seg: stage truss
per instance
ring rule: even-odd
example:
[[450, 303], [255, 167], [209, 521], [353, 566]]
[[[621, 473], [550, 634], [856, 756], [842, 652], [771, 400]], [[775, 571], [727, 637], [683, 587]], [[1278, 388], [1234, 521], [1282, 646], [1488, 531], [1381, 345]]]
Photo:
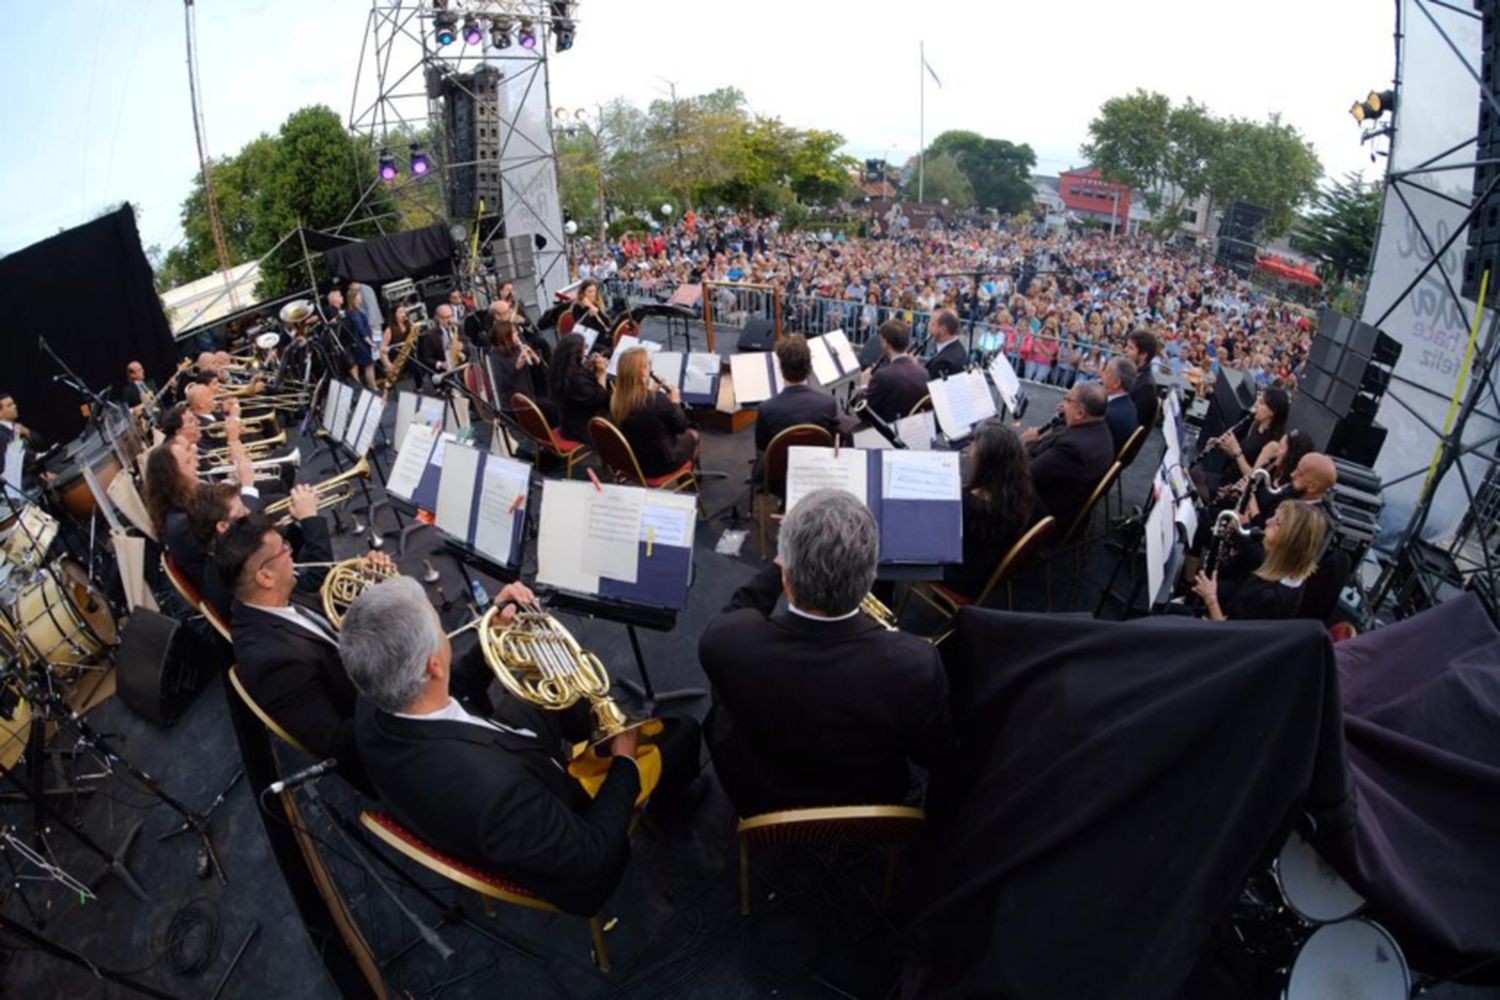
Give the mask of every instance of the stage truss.
[[[374, 151], [390, 147], [401, 167], [399, 177], [385, 186], [398, 198], [417, 200], [450, 226], [464, 259], [459, 271], [477, 282], [492, 271], [501, 237], [525, 237], [533, 241], [538, 299], [545, 302], [569, 283], [550, 104], [549, 52], [554, 47], [553, 5], [546, 0], [458, 0], [440, 5], [428, 0], [372, 0], [347, 121], [351, 131], [365, 137]], [[455, 79], [480, 69], [499, 72], [499, 120], [493, 137], [479, 137], [489, 155], [450, 163], [441, 89], [445, 80], [477, 101], [481, 96]], [[448, 197], [456, 169], [497, 168], [502, 195], [500, 206], [486, 205], [484, 213], [466, 218], [450, 218]], [[495, 18], [532, 25], [537, 44], [525, 50], [515, 38], [506, 49], [493, 46], [490, 27]], [[433, 169], [423, 177], [411, 174], [408, 143], [423, 138]], [[457, 19], [457, 38], [441, 47], [434, 36], [434, 16], [445, 11]], [[461, 28], [470, 15], [478, 19], [482, 40], [469, 45]], [[570, 4], [570, 19], [576, 23], [576, 4]]]

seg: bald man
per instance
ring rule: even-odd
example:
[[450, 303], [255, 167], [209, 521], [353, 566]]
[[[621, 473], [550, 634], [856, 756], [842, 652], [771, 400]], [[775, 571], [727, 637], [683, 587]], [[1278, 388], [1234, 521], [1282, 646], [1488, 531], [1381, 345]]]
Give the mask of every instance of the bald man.
[[1331, 516], [1327, 500], [1337, 482], [1337, 467], [1330, 457], [1322, 453], [1312, 452], [1303, 456], [1289, 477], [1290, 489], [1273, 491], [1262, 488], [1251, 498], [1247, 510], [1252, 527], [1263, 527], [1281, 501], [1287, 499], [1300, 499], [1315, 505]]
[[126, 382], [122, 393], [122, 397], [127, 406], [138, 412], [146, 403], [154, 399], [156, 388], [147, 379], [143, 365], [138, 361], [133, 360], [126, 365]]

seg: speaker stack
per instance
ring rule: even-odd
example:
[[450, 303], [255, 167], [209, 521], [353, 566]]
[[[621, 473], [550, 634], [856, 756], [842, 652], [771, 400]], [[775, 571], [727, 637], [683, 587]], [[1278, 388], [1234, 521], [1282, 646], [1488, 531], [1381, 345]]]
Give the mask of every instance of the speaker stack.
[[1386, 429], [1374, 420], [1401, 352], [1401, 344], [1372, 326], [1325, 308], [1321, 314], [1318, 331], [1312, 345], [1291, 409], [1290, 426], [1309, 436], [1315, 449], [1362, 466], [1374, 466], [1386, 436]]
[[1269, 217], [1268, 209], [1241, 201], [1234, 201], [1222, 215], [1217, 240], [1216, 264], [1228, 267], [1242, 275], [1248, 275], [1256, 265], [1258, 249], [1264, 226]]
[[[1468, 229], [1461, 285], [1462, 298], [1478, 301], [1482, 276], [1487, 269], [1490, 274], [1487, 306], [1497, 301], [1496, 287], [1500, 282], [1500, 183], [1490, 192], [1491, 185], [1500, 174], [1500, 168], [1494, 161], [1500, 158], [1500, 118], [1481, 95], [1479, 104], [1473, 189], [1473, 198], [1482, 202]], [[1492, 91], [1500, 90], [1500, 26], [1500, 0], [1474, 0], [1474, 7], [1481, 19], [1481, 78]]]

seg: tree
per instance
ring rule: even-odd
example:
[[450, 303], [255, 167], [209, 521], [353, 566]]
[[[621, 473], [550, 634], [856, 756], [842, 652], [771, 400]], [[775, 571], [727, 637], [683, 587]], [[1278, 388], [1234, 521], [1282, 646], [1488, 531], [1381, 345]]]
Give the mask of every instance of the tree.
[[[961, 212], [975, 206], [975, 195], [973, 185], [961, 168], [955, 154], [943, 153], [935, 157], [928, 157], [923, 168], [925, 174], [923, 198], [929, 203], [940, 202], [946, 199], [949, 207]], [[918, 165], [915, 157], [908, 161], [906, 173], [910, 181], [914, 181], [917, 175]]]
[[1339, 283], [1361, 277], [1368, 268], [1374, 245], [1381, 206], [1381, 190], [1378, 184], [1368, 184], [1355, 173], [1332, 181], [1313, 196], [1311, 209], [1298, 219], [1292, 234], [1292, 245], [1300, 251], [1309, 254], [1322, 264], [1326, 274]]
[[1177, 229], [1181, 222], [1186, 205], [1207, 191], [1212, 160], [1222, 135], [1222, 123], [1192, 99], [1175, 108], [1165, 95], [1138, 90], [1132, 95], [1108, 99], [1089, 125], [1090, 139], [1082, 151], [1108, 180], [1126, 183], [1142, 190], [1153, 219], [1152, 227], [1159, 235]]
[[1266, 209], [1271, 213], [1264, 230], [1269, 238], [1287, 233], [1296, 219], [1297, 208], [1315, 194], [1323, 169], [1315, 152], [1295, 128], [1281, 121], [1274, 112], [1266, 123], [1233, 118], [1224, 123], [1220, 147], [1213, 158], [1210, 173], [1210, 191], [1214, 200], [1222, 205], [1234, 200], [1242, 200]]
[[1025, 144], [1016, 145], [1004, 140], [983, 137], [974, 131], [950, 130], [939, 135], [928, 148], [926, 154], [929, 159], [950, 153], [970, 183], [976, 204], [986, 208], [993, 208], [1005, 214], [1017, 212], [1029, 206], [1034, 196], [1030, 181], [1030, 171], [1035, 165], [1035, 155], [1030, 146]]

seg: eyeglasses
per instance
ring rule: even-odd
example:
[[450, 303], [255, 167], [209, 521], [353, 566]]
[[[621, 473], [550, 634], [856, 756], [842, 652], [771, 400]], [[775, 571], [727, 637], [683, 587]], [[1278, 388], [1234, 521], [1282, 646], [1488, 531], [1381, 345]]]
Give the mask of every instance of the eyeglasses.
[[276, 553], [269, 556], [262, 560], [259, 566], [253, 571], [252, 575], [268, 568], [275, 560], [292, 552], [292, 545], [282, 538], [280, 547]]

